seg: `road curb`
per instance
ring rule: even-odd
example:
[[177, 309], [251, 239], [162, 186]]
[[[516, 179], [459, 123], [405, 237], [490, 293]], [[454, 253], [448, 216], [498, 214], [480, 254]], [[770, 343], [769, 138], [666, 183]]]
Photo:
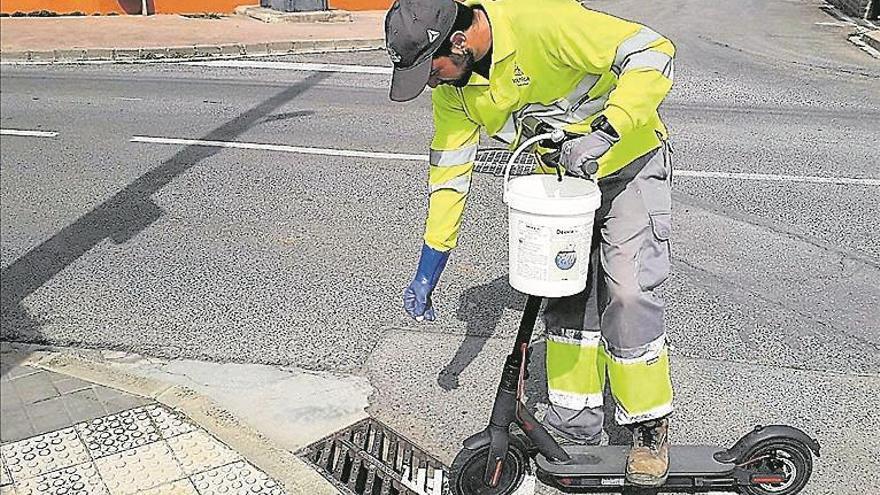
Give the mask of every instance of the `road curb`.
[[0, 52], [0, 62], [7, 64], [24, 63], [68, 63], [102, 61], [115, 62], [156, 61], [174, 61], [198, 59], [249, 57], [254, 56], [284, 55], [381, 49], [385, 46], [383, 38], [367, 39], [299, 40], [243, 44], [202, 45], [150, 48], [111, 48], [61, 49], [42, 51]]
[[285, 450], [208, 398], [189, 388], [127, 373], [102, 362], [68, 352], [46, 349], [26, 352], [12, 351], [21, 357], [18, 363], [70, 376], [152, 399], [167, 406], [181, 410], [193, 421], [238, 452], [245, 458], [284, 486], [285, 490], [292, 495], [338, 495], [338, 490], [290, 451]]
[[869, 46], [875, 50], [880, 51], [880, 30], [876, 30], [867, 32], [862, 35], [862, 40], [865, 44]]
[[310, 23], [314, 22], [335, 23], [345, 23], [353, 21], [353, 17], [351, 12], [343, 10], [331, 10], [296, 12], [285, 12], [264, 7], [257, 5], [244, 5], [234, 8], [235, 14], [258, 20], [267, 23]]

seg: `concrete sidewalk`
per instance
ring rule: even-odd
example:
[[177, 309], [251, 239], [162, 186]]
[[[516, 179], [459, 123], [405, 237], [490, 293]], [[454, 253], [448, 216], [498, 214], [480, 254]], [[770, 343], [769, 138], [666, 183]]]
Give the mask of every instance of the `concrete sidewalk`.
[[81, 493], [91, 495], [165, 494], [186, 495], [232, 493], [258, 493], [276, 495], [333, 495], [339, 491], [296, 456], [295, 451], [365, 417], [366, 396], [371, 390], [360, 381], [257, 366], [147, 360], [123, 353], [46, 349], [3, 343], [1, 355], [2, 419], [0, 430], [0, 495]]
[[342, 22], [289, 22], [267, 23], [242, 15], [223, 17], [218, 19], [185, 17], [175, 15], [33, 18], [0, 17], [0, 56], [5, 61], [41, 61], [118, 60], [283, 54], [383, 48], [383, 11], [349, 12], [344, 16], [335, 16]]

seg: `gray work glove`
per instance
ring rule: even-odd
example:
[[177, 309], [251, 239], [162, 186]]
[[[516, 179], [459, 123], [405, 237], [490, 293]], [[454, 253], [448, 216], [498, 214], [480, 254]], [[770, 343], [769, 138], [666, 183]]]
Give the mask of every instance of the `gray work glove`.
[[567, 173], [576, 177], [587, 178], [596, 173], [598, 166], [597, 160], [609, 150], [619, 139], [601, 130], [596, 130], [582, 137], [569, 140], [562, 144], [559, 164], [565, 167]]

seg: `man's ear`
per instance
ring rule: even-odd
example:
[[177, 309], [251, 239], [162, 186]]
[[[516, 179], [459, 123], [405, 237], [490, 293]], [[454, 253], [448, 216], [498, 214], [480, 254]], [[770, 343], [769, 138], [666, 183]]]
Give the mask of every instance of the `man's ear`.
[[464, 52], [464, 51], [467, 46], [467, 37], [465, 33], [461, 31], [455, 31], [450, 37], [451, 44], [453, 48], [460, 52]]

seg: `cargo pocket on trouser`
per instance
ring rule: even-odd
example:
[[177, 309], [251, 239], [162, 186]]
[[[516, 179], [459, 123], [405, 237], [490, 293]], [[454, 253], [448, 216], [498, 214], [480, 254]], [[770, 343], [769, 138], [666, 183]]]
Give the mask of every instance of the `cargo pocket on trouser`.
[[649, 213], [650, 231], [646, 235], [638, 256], [638, 280], [642, 291], [651, 291], [658, 287], [670, 276], [670, 239], [672, 227], [670, 212], [657, 212]]
[[635, 178], [649, 224], [642, 235], [641, 246], [638, 253], [638, 282], [643, 292], [650, 292], [657, 288], [668, 278], [670, 271], [670, 237], [672, 228], [671, 217], [672, 206], [670, 177], [671, 165], [666, 148], [662, 147], [657, 149], [642, 171]]

